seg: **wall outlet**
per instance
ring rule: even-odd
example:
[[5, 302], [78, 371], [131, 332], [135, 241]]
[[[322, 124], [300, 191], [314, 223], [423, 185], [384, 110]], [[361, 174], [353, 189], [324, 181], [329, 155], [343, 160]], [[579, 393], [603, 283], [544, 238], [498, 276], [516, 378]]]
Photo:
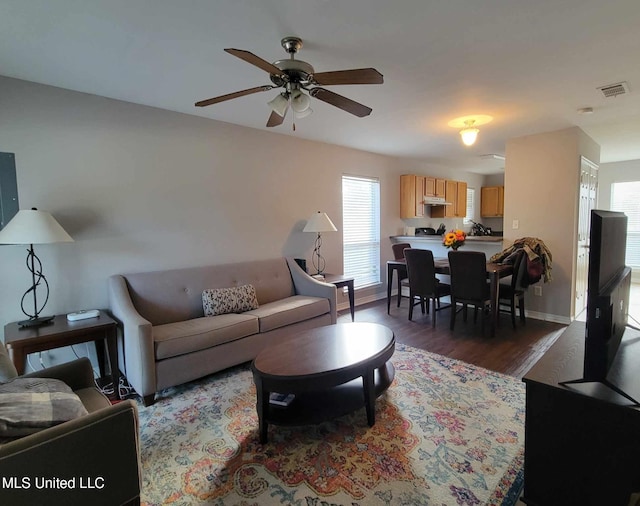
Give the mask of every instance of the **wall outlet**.
[[515, 219], [512, 222], [512, 229], [518, 229], [519, 227], [519, 220]]
[[542, 286], [534, 286], [534, 295], [537, 296], [542, 296]]

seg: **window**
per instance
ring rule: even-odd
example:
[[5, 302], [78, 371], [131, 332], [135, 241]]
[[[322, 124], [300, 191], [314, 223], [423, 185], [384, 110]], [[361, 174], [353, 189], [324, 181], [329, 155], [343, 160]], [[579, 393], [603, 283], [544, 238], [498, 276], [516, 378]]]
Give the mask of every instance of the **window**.
[[342, 181], [343, 216], [343, 242], [344, 246], [343, 259], [345, 276], [354, 276], [354, 287], [359, 288], [380, 283], [380, 185], [378, 179], [373, 178], [350, 176], [343, 176]]
[[634, 181], [632, 182], [624, 182], [614, 183], [612, 187], [611, 210], [624, 212], [628, 216], [627, 235], [626, 264], [634, 268], [640, 267], [640, 202], [637, 197], [640, 192], [640, 181]]
[[471, 188], [467, 188], [466, 214], [465, 218], [463, 220], [463, 224], [467, 225], [471, 224], [471, 222], [475, 220], [475, 213], [474, 215], [475, 207], [475, 189]]

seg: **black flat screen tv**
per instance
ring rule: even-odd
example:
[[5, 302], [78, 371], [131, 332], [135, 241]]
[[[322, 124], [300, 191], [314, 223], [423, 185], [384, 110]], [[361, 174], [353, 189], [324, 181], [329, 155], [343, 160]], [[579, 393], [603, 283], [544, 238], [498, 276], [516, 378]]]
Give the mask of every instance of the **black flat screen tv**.
[[631, 269], [625, 265], [627, 226], [627, 216], [620, 212], [600, 210], [591, 210], [588, 275], [586, 335], [585, 340], [584, 376], [581, 382], [601, 382], [629, 400], [637, 402], [607, 380], [607, 375], [617, 353], [627, 325], [630, 293]]

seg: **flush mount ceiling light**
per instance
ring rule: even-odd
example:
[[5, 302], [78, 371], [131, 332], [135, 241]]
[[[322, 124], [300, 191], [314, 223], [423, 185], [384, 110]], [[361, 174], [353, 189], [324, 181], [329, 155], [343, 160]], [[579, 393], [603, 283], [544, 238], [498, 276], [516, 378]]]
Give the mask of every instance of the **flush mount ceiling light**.
[[456, 128], [461, 128], [460, 133], [463, 142], [466, 146], [470, 146], [474, 144], [477, 138], [479, 131], [478, 126], [488, 123], [493, 120], [493, 117], [486, 115], [473, 115], [457, 118], [452, 120], [447, 124], [451, 127]]
[[463, 142], [466, 146], [470, 146], [474, 144], [477, 138], [477, 135], [479, 131], [478, 129], [474, 127], [475, 120], [467, 120], [465, 123], [465, 128], [460, 131], [460, 133]]

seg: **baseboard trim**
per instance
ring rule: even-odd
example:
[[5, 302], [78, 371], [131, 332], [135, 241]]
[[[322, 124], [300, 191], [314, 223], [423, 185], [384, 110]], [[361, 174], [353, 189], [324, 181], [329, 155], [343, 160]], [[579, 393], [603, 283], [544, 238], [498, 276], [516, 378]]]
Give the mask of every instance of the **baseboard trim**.
[[[356, 297], [355, 302], [355, 307], [380, 300], [382, 299], [386, 299], [386, 293], [382, 292], [378, 292], [380, 293], [376, 293], [362, 297]], [[349, 310], [350, 307], [348, 301], [347, 302], [337, 303], [337, 311], [342, 311]]]
[[[566, 325], [570, 324], [572, 320], [568, 317], [534, 311], [525, 310], [525, 316], [529, 318]], [[357, 297], [355, 301], [355, 306], [357, 307], [368, 303], [377, 301], [382, 299], [386, 299], [387, 296], [385, 292], [378, 292], [362, 297]], [[349, 303], [347, 302], [337, 304], [338, 311], [342, 311], [349, 310]], [[395, 301], [397, 294], [397, 289], [392, 291], [392, 300]]]
[[525, 310], [525, 315], [527, 318], [531, 318], [544, 321], [548, 321], [554, 323], [568, 325], [572, 322], [571, 318], [567, 317], [534, 311]]

